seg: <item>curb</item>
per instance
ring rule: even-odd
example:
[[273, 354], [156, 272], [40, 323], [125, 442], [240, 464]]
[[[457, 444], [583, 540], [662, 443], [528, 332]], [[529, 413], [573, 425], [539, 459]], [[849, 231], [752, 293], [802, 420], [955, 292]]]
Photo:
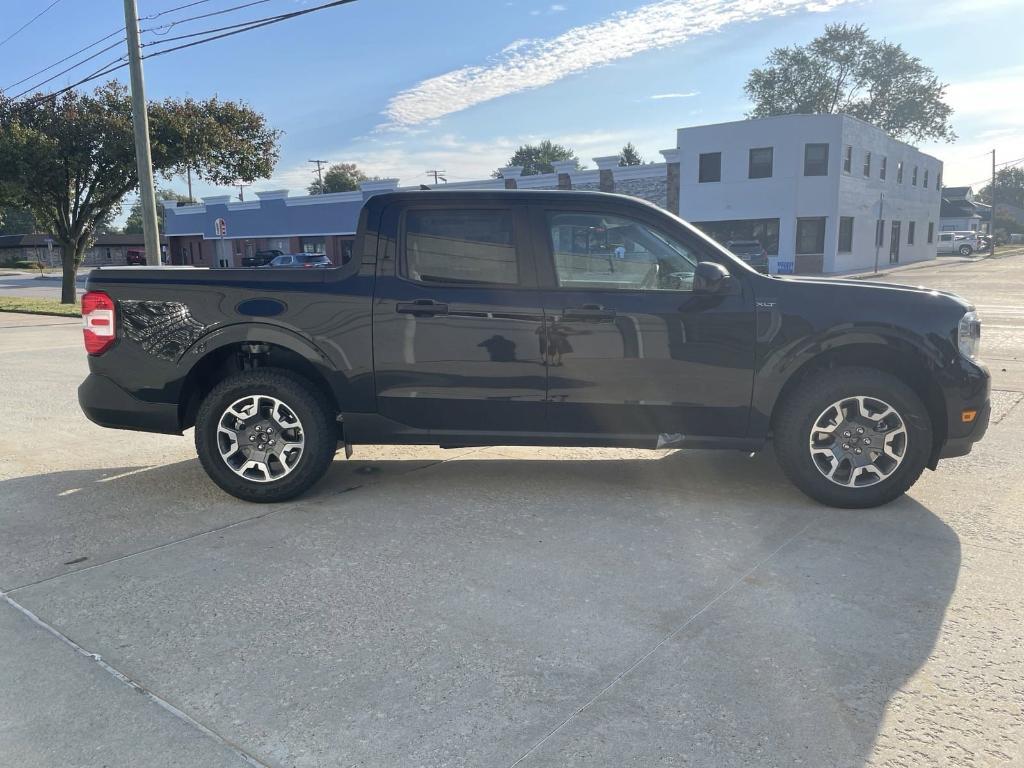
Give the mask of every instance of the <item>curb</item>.
[[919, 269], [978, 263], [989, 259], [988, 255], [974, 258], [954, 257], [942, 257], [891, 269], [881, 269], [877, 272], [872, 271], [833, 275], [827, 276], [842, 279], [864, 280], [901, 274], [905, 272], [911, 272]]

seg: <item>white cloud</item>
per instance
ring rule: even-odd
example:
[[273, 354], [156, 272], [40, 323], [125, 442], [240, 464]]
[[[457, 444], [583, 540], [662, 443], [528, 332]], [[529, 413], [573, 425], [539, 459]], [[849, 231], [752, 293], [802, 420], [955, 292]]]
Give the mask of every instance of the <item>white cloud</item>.
[[680, 92], [656, 94], [651, 95], [648, 99], [655, 100], [682, 99], [699, 95], [700, 91], [689, 91], [687, 92]]
[[549, 12], [554, 13], [563, 12], [567, 10], [566, 6], [562, 4], [552, 4], [549, 8]]
[[620, 12], [602, 21], [572, 28], [557, 37], [516, 42], [515, 46], [501, 51], [486, 64], [463, 67], [423, 81], [392, 98], [385, 111], [388, 127], [415, 125], [442, 117], [503, 96], [548, 85], [569, 76], [647, 51], [679, 44], [695, 36], [717, 31], [730, 24], [803, 11], [826, 11], [854, 0], [661, 0], [628, 12]]

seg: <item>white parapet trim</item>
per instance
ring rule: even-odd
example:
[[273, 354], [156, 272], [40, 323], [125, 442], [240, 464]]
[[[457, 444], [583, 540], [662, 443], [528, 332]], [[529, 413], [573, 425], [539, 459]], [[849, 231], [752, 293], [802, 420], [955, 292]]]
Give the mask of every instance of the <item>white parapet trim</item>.
[[593, 160], [597, 165], [599, 170], [613, 170], [619, 168], [620, 156], [618, 155], [609, 155], [611, 156], [594, 157]]
[[548, 188], [553, 189], [557, 188], [558, 182], [558, 173], [551, 173], [549, 174], [537, 174], [518, 177], [517, 184], [518, 189], [535, 188]]
[[328, 193], [316, 195], [306, 195], [299, 197], [285, 199], [284, 203], [286, 207], [291, 207], [317, 205], [348, 202], [362, 202], [363, 196], [361, 191], [349, 191], [345, 192]]
[[498, 172], [503, 179], [517, 179], [521, 177], [524, 167], [520, 166], [507, 166], [509, 167], [500, 168]]
[[388, 178], [384, 179], [365, 181], [360, 183], [360, 190], [363, 192], [378, 192], [393, 191], [398, 188], [399, 178]]
[[276, 190], [258, 191], [254, 193], [261, 201], [266, 200], [270, 200], [283, 199], [289, 197], [289, 190], [285, 189]]
[[616, 182], [630, 180], [649, 178], [665, 178], [667, 175], [667, 163], [651, 163], [637, 166], [630, 166], [618, 167], [614, 169], [614, 177]]

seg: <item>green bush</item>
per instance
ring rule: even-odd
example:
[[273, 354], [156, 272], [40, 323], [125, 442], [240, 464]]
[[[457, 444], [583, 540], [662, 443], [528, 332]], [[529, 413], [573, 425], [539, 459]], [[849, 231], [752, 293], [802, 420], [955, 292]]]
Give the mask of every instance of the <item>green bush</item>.
[[37, 267], [37, 262], [25, 260], [17, 261], [13, 264], [14, 268], [26, 269], [35, 268]]

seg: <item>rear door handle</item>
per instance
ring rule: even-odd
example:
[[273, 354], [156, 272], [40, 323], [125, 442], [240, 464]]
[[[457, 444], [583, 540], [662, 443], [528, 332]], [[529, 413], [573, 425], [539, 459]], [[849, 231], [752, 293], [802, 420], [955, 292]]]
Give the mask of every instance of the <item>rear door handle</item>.
[[411, 302], [401, 302], [396, 304], [396, 311], [399, 313], [411, 314], [415, 316], [431, 316], [448, 314], [449, 308], [448, 304], [436, 302], [430, 299], [421, 299]]
[[588, 304], [580, 307], [570, 308], [563, 309], [563, 319], [594, 322], [608, 321], [613, 320], [616, 316], [616, 310], [606, 308], [599, 305]]

